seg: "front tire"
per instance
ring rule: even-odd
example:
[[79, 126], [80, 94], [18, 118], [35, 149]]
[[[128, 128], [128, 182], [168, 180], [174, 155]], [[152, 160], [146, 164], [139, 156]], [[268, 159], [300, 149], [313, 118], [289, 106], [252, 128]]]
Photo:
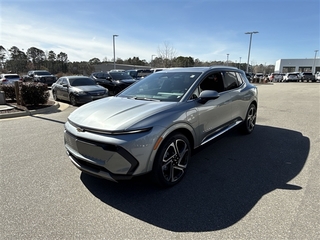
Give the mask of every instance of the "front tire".
[[185, 174], [188, 163], [191, 156], [191, 152], [189, 140], [181, 133], [175, 133], [175, 134], [168, 136], [161, 145], [155, 158], [152, 172], [152, 176], [154, 180], [159, 186], [164, 187], [169, 187], [173, 186], [182, 180]]
[[254, 129], [256, 123], [257, 113], [257, 108], [255, 104], [251, 103], [250, 107], [249, 107], [247, 112], [246, 117], [243, 123], [242, 122], [241, 130], [243, 134], [251, 134]]
[[77, 102], [75, 97], [72, 93], [70, 96], [70, 101], [71, 105], [76, 106], [77, 104]]

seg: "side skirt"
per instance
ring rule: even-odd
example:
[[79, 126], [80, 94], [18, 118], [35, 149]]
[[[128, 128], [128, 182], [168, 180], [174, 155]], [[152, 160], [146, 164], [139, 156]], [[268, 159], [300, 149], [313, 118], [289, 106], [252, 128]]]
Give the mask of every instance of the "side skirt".
[[235, 121], [234, 121], [230, 124], [226, 126], [222, 127], [218, 129], [211, 135], [204, 139], [204, 140], [201, 144], [201, 146], [216, 138], [233, 128], [243, 122], [242, 120], [237, 120]]

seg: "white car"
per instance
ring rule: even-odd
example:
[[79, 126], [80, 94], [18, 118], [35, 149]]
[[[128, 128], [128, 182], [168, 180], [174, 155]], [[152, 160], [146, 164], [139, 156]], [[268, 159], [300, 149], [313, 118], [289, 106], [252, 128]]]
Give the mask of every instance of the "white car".
[[15, 81], [17, 81], [21, 80], [20, 76], [17, 74], [1, 74], [0, 77], [0, 85], [9, 84], [14, 84]]
[[283, 78], [282, 82], [298, 82], [300, 79], [299, 73], [287, 73]]

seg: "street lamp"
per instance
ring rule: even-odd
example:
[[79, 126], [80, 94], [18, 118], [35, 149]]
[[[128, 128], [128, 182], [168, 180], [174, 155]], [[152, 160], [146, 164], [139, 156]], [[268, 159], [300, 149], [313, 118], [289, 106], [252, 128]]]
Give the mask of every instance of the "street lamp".
[[228, 66], [229, 54], [227, 54], [227, 66]]
[[244, 34], [250, 34], [250, 39], [249, 48], [248, 55], [247, 66], [246, 70], [248, 73], [249, 67], [250, 53], [251, 48], [252, 34], [254, 34], [258, 33], [258, 31], [254, 31], [252, 32], [247, 32]]
[[114, 62], [114, 69], [116, 69], [116, 66], [115, 61], [116, 63], [115, 56], [115, 37], [118, 37], [118, 35], [113, 35], [113, 48]]
[[151, 55], [151, 59], [150, 66], [152, 69], [152, 64], [153, 58], [155, 55]]
[[241, 57], [238, 58], [240, 58], [239, 63], [239, 69], [241, 69]]
[[315, 54], [314, 58], [313, 69], [314, 70], [313, 74], [317, 73], [316, 72], [316, 66], [315, 61], [316, 63], [316, 58], [317, 52], [320, 50], [315, 50]]

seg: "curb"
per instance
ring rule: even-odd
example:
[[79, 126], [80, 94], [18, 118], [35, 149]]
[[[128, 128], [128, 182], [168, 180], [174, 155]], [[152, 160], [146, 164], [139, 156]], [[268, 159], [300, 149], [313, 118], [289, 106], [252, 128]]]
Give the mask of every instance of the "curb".
[[68, 104], [60, 103], [55, 101], [54, 105], [47, 107], [35, 110], [30, 110], [18, 112], [10, 113], [6, 113], [0, 114], [0, 119], [13, 118], [17, 117], [32, 116], [38, 114], [48, 114], [57, 112], [65, 110], [65, 109], [70, 106]]

